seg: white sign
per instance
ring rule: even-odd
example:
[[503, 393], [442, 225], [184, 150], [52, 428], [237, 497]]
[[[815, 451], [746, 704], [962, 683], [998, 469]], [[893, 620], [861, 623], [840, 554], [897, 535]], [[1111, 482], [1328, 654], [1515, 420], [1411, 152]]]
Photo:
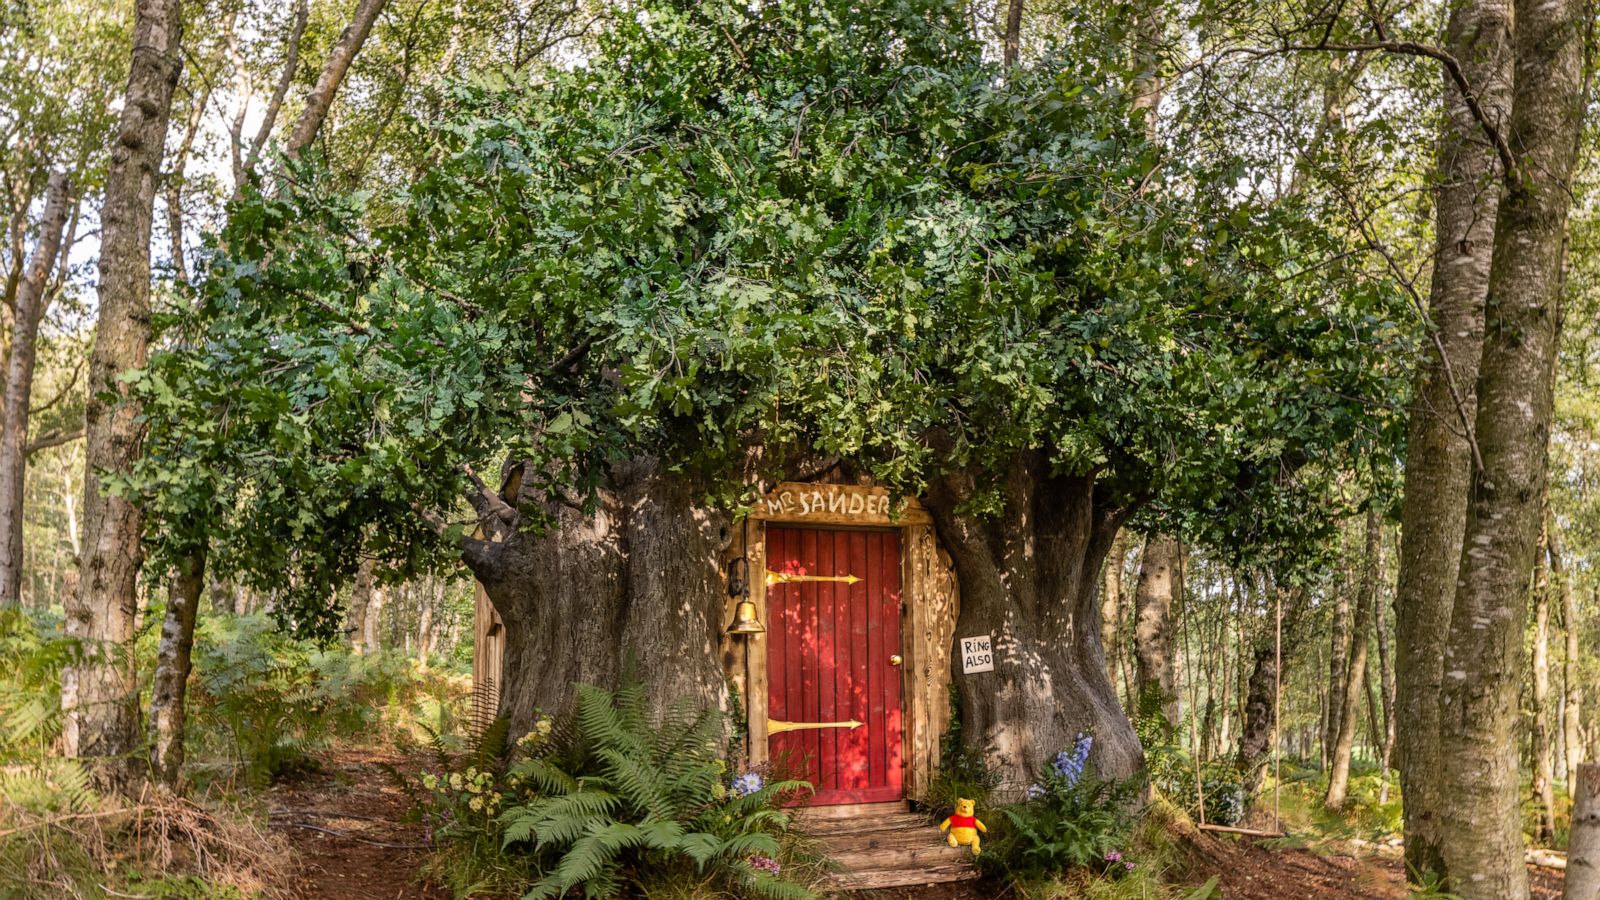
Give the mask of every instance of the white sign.
[[994, 671], [994, 656], [992, 648], [992, 640], [990, 635], [960, 638], [964, 675]]

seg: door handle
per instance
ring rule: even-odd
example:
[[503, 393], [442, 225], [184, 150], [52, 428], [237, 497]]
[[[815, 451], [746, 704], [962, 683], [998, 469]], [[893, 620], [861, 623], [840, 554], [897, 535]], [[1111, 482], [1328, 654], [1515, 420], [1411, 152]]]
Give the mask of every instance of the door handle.
[[898, 667], [902, 665], [903, 659], [901, 655], [896, 654], [889, 657], [888, 661], [891, 666]]

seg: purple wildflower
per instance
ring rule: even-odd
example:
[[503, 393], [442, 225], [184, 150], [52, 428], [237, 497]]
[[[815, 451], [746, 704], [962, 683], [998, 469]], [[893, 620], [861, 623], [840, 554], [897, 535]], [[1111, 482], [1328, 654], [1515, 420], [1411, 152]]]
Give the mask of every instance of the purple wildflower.
[[731, 792], [737, 797], [741, 797], [756, 793], [763, 789], [764, 781], [758, 773], [751, 772], [741, 775], [734, 779], [730, 787]]
[[781, 864], [776, 860], [767, 856], [757, 856], [752, 858], [748, 861], [752, 868], [758, 871], [765, 872], [773, 876], [778, 876], [781, 872]]
[[1114, 850], [1107, 853], [1104, 857], [1106, 861], [1113, 862], [1117, 862], [1122, 860], [1122, 854], [1118, 851]]

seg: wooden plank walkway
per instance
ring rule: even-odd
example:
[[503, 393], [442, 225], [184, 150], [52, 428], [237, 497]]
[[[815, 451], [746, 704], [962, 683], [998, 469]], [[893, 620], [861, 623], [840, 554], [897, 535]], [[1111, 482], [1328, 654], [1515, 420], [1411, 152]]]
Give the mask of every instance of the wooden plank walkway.
[[811, 807], [797, 816], [797, 827], [819, 841], [826, 853], [842, 869], [833, 878], [833, 887], [840, 891], [859, 891], [977, 879], [978, 873], [966, 848], [950, 848], [941, 832], [923, 815], [911, 813], [904, 801], [897, 802]]

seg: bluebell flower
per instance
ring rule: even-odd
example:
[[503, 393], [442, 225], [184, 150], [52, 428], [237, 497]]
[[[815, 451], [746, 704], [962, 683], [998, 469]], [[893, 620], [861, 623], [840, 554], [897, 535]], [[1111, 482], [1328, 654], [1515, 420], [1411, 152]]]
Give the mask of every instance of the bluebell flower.
[[1067, 782], [1068, 787], [1075, 786], [1081, 778], [1093, 744], [1092, 736], [1080, 733], [1071, 752], [1063, 751], [1058, 753], [1052, 766], [1056, 774]]
[[1032, 800], [1040, 798], [1046, 794], [1046, 790], [1043, 785], [1036, 782], [1030, 785], [1026, 793], [1027, 799]]
[[763, 789], [764, 785], [762, 777], [757, 773], [752, 772], [741, 775], [733, 780], [730, 789], [735, 796], [740, 797], [755, 793]]

